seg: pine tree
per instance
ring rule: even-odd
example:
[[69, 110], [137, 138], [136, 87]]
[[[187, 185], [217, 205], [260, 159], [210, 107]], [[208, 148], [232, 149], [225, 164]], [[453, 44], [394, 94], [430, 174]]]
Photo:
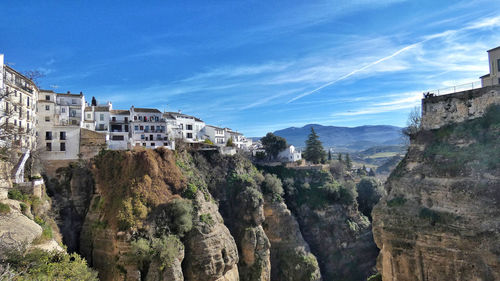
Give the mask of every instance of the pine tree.
[[345, 159], [345, 163], [347, 168], [350, 169], [352, 168], [352, 163], [350, 157], [348, 153], [346, 153]]
[[340, 152], [338, 155], [338, 161], [341, 162], [342, 162], [342, 155]]
[[306, 147], [304, 153], [304, 158], [308, 161], [312, 162], [316, 164], [320, 163], [324, 161], [326, 157], [326, 153], [323, 147], [318, 135], [317, 135], [312, 127], [311, 128], [311, 132], [309, 135], [308, 139], [306, 141]]
[[331, 150], [328, 150], [328, 160], [331, 161], [332, 159], [332, 157]]

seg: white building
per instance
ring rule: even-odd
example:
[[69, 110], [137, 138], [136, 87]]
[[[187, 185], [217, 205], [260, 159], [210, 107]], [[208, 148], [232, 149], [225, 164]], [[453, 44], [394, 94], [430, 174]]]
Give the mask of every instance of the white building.
[[482, 83], [482, 87], [496, 85], [500, 84], [500, 46], [493, 49], [486, 51], [488, 52], [489, 64], [490, 73], [480, 77]]
[[125, 150], [129, 148], [129, 133], [130, 111], [128, 110], [110, 110], [109, 132], [110, 136], [109, 137], [108, 148], [115, 150]]
[[173, 140], [169, 140], [166, 128], [166, 122], [161, 112], [157, 109], [143, 108], [135, 108], [133, 105], [130, 109], [131, 126], [130, 131], [130, 143], [131, 147], [142, 146], [148, 148], [154, 148], [164, 146], [175, 150], [175, 144]]
[[4, 58], [3, 54], [0, 54], [0, 68], [1, 72], [0, 85], [0, 140], [5, 145], [11, 146], [23, 150], [33, 150], [36, 146], [36, 102], [38, 98], [38, 88], [30, 79], [3, 63]]
[[163, 114], [166, 121], [167, 125], [168, 134], [172, 136], [173, 139], [180, 138], [187, 142], [198, 142], [203, 140], [203, 128], [205, 127], [205, 123], [200, 119], [196, 117], [180, 113], [181, 112], [167, 112]]
[[252, 140], [251, 139], [247, 139], [243, 134], [232, 130], [228, 128], [224, 128], [225, 134], [225, 138], [226, 144], [229, 139], [232, 139], [233, 145], [239, 149], [245, 150], [249, 150], [252, 144]]
[[278, 159], [284, 161], [290, 162], [294, 162], [302, 159], [301, 153], [298, 151], [296, 151], [294, 146], [293, 145], [289, 145], [285, 150], [281, 151], [278, 155]]
[[83, 117], [85, 102], [83, 94], [70, 94], [72, 93], [61, 94], [48, 90], [41, 90], [37, 106], [38, 110], [38, 123], [37, 127], [38, 141], [38, 145], [41, 151], [41, 158], [45, 160], [66, 160], [77, 159], [80, 152], [80, 129], [83, 125]]
[[218, 127], [210, 125], [206, 125], [203, 131], [205, 138], [209, 139], [213, 144], [220, 146], [222, 146], [226, 144], [225, 130], [226, 129]]

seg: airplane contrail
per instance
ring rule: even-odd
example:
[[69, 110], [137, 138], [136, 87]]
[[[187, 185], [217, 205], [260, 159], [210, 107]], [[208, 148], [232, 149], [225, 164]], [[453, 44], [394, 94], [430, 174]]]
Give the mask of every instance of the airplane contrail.
[[371, 67], [389, 59], [398, 55], [403, 52], [404, 52], [428, 40], [427, 38], [426, 40], [416, 43], [412, 44], [401, 49], [397, 51], [390, 55], [373, 62], [366, 65], [361, 68], [355, 70], [337, 79], [327, 83], [311, 91], [304, 93], [293, 98], [286, 103], [290, 103], [294, 101], [304, 97], [312, 94], [322, 89], [340, 81], [350, 77], [351, 76], [359, 72], [367, 69]]

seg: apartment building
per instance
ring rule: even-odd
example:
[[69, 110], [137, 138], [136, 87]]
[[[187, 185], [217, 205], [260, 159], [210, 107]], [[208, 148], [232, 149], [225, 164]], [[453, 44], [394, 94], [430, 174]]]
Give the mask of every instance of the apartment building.
[[204, 136], [216, 145], [221, 146], [225, 145], [226, 143], [225, 129], [223, 128], [218, 127], [210, 125], [206, 125], [203, 130]]
[[131, 147], [142, 146], [148, 148], [154, 148], [164, 146], [174, 150], [175, 144], [173, 140], [169, 140], [166, 128], [166, 121], [163, 117], [163, 115], [158, 109], [144, 108], [135, 108], [133, 105], [130, 109], [130, 143]]
[[41, 152], [41, 158], [45, 160], [66, 160], [77, 159], [80, 151], [80, 128], [84, 126], [84, 114], [85, 100], [83, 94], [60, 93], [56, 93], [50, 90], [41, 90], [39, 96], [37, 106], [38, 114], [38, 123], [37, 127], [38, 141], [38, 146]]
[[0, 79], [0, 141], [4, 145], [12, 146], [21, 150], [31, 150], [36, 148], [36, 102], [38, 98], [38, 89], [35, 83], [25, 76], [4, 63], [4, 55], [0, 53], [0, 68], [1, 72]]

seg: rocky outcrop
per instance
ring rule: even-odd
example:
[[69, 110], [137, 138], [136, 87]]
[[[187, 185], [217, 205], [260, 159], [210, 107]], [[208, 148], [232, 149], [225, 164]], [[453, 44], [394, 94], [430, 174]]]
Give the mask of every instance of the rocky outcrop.
[[0, 213], [0, 259], [2, 255], [10, 251], [19, 251], [30, 245], [34, 239], [38, 238], [42, 233], [42, 228], [36, 223], [23, 214], [21, 210], [19, 201], [7, 199], [0, 200], [0, 203], [7, 205], [11, 209], [6, 213]]
[[185, 248], [186, 257], [184, 262], [185, 280], [230, 281], [234, 281], [239, 280], [238, 267], [238, 250], [235, 242], [218, 211], [218, 207], [212, 202], [206, 201], [202, 193], [199, 191], [196, 197], [197, 206], [201, 206], [197, 212], [199, 220], [196, 220], [193, 228], [186, 237]]
[[500, 280], [500, 235], [498, 230], [500, 225], [500, 106], [490, 109], [484, 117], [430, 131], [422, 131], [412, 137], [411, 145], [406, 156], [390, 176], [386, 184], [388, 195], [377, 204], [373, 211], [373, 231], [376, 243], [380, 249], [377, 266], [384, 280], [412, 281], [463, 280]]
[[320, 270], [316, 258], [310, 251], [309, 246], [304, 240], [300, 231], [299, 226], [295, 218], [288, 209], [285, 203], [279, 200], [274, 199], [269, 195], [265, 197], [264, 212], [265, 216], [264, 229], [267, 236], [271, 244], [271, 279], [277, 281], [294, 281], [321, 280]]

